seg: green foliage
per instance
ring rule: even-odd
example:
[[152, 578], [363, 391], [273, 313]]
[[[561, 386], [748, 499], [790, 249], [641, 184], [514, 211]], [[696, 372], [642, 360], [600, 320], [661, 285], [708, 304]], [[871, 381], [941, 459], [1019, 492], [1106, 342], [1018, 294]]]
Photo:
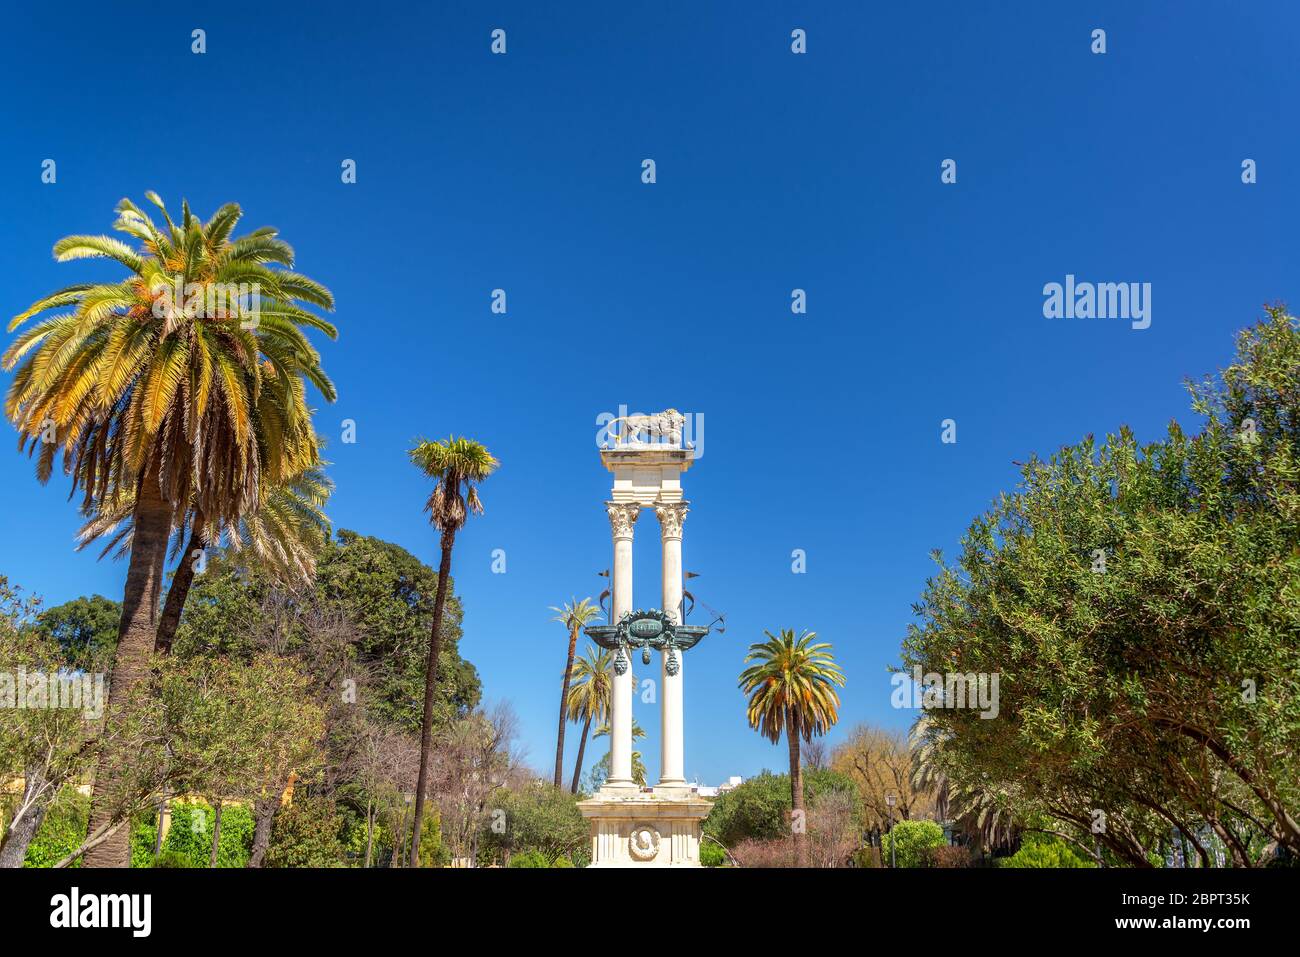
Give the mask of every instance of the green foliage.
[[155, 868], [190, 868], [194, 866], [186, 855], [177, 851], [164, 850], [147, 866]]
[[924, 867], [930, 863], [929, 851], [944, 846], [946, 841], [942, 827], [935, 822], [926, 820], [905, 820], [895, 824], [893, 828], [883, 836], [881, 844], [881, 860], [900, 868]]
[[1294, 821], [1300, 814], [1300, 540], [1300, 325], [1278, 307], [1264, 321], [1239, 335], [1236, 360], [1218, 376], [1189, 387], [1204, 426], [1194, 435], [1172, 422], [1160, 440], [1142, 444], [1126, 426], [1099, 442], [1089, 437], [1044, 459], [1030, 457], [1018, 486], [970, 524], [956, 565], [942, 564], [926, 588], [904, 646], [904, 665], [924, 672], [1000, 675], [998, 718], [985, 721], [973, 708], [928, 709], [920, 749], [953, 798], [956, 817], [1003, 813], [1023, 822], [1041, 814], [1090, 842], [1091, 808], [1106, 808], [1109, 825], [1098, 839], [1115, 861], [1141, 867], [1167, 838], [1171, 819], [1199, 826], [1211, 814], [1248, 847], [1231, 862], [1242, 867], [1271, 839], [1300, 850]]
[[[417, 733], [422, 723], [424, 674], [438, 574], [400, 546], [343, 529], [318, 554], [313, 595], [325, 615], [336, 615], [351, 623], [356, 641], [350, 651], [358, 667], [367, 673], [368, 706], [381, 721]], [[246, 658], [255, 654], [259, 634], [270, 632], [275, 604], [269, 600], [278, 586], [271, 576], [244, 561], [242, 555], [221, 553], [210, 557], [206, 572], [194, 580], [174, 648], [177, 655], [229, 655]], [[462, 613], [458, 598], [449, 594], [442, 628], [443, 642], [439, 663], [435, 704], [435, 729], [468, 712], [480, 702], [481, 684], [475, 667], [458, 655]], [[296, 627], [283, 637], [283, 653], [292, 655], [301, 649], [306, 637]]]
[[999, 867], [1022, 868], [1088, 868], [1095, 867], [1095, 863], [1080, 855], [1075, 848], [1058, 838], [1048, 836], [1031, 834], [1026, 836], [1020, 848], [1014, 855], [999, 860]]
[[73, 666], [102, 671], [110, 668], [117, 643], [117, 636], [121, 613], [121, 604], [98, 595], [87, 597], [83, 596], [39, 612], [30, 628], [38, 634], [55, 641], [62, 651], [65, 661]]
[[280, 809], [275, 816], [270, 843], [264, 862], [265, 867], [282, 868], [309, 867], [319, 868], [344, 866], [344, 847], [340, 835], [343, 821], [334, 804], [324, 798], [296, 796], [292, 803]]
[[[788, 836], [790, 832], [789, 816], [792, 811], [789, 774], [775, 774], [766, 770], [732, 790], [718, 796], [703, 824], [704, 831], [727, 847], [732, 847], [744, 840], [769, 840]], [[842, 792], [856, 797], [856, 786], [851, 778], [837, 771], [804, 769], [804, 788], [806, 804], [812, 806], [820, 795], [832, 792]]]
[[539, 853], [549, 862], [572, 857], [587, 847], [590, 833], [588, 825], [577, 807], [578, 797], [548, 784], [532, 783], [517, 790], [501, 792], [494, 800], [502, 814], [488, 818], [481, 833], [480, 847], [511, 856], [511, 860], [520, 855], [533, 852]]
[[[23, 866], [31, 868], [51, 868], [73, 851], [85, 840], [89, 818], [90, 798], [71, 787], [64, 787], [55, 798], [28, 846]], [[82, 861], [78, 860], [71, 867], [80, 867]]]
[[542, 851], [534, 849], [511, 856], [509, 868], [548, 868], [552, 866], [550, 859]]
[[701, 865], [705, 867], [723, 867], [728, 866], [728, 861], [724, 850], [718, 845], [709, 841], [705, 841], [700, 844], [699, 852]]
[[[196, 868], [208, 868], [214, 829], [214, 809], [206, 803], [173, 801], [170, 809], [171, 821], [161, 852], [185, 863], [166, 865]], [[242, 868], [247, 864], [251, 851], [255, 821], [249, 809], [243, 805], [226, 804], [222, 809], [220, 842], [218, 848], [217, 867]], [[152, 866], [153, 851], [156, 829], [151, 821], [132, 832], [132, 866]]]

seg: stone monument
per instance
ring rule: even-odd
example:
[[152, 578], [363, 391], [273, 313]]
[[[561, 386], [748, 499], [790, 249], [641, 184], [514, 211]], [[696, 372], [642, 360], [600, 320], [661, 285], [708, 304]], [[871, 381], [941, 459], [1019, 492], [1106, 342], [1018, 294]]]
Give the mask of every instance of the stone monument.
[[[613, 564], [611, 570], [611, 623], [588, 627], [585, 632], [601, 646], [615, 651], [611, 689], [610, 775], [598, 793], [577, 805], [592, 827], [591, 867], [668, 866], [698, 867], [701, 824], [712, 804], [695, 793], [684, 777], [683, 653], [702, 639], [709, 628], [684, 624], [682, 537], [689, 504], [683, 497], [681, 476], [693, 463], [695, 452], [683, 439], [684, 416], [672, 409], [654, 415], [630, 415], [609, 424], [614, 442], [600, 452], [603, 465], [614, 475], [611, 495], [606, 504], [613, 540]], [[646, 665], [657, 651], [662, 666], [658, 695], [661, 712], [661, 766], [658, 784], [644, 790], [632, 779], [632, 653], [639, 650]], [[633, 533], [641, 510], [652, 508], [659, 520], [662, 548], [662, 609], [633, 610]]]

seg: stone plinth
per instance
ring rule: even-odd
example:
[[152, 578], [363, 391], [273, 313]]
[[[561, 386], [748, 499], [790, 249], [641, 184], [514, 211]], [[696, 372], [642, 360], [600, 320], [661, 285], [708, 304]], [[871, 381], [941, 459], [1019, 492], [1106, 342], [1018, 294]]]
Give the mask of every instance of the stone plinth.
[[700, 867], [699, 848], [701, 840], [701, 823], [711, 808], [711, 801], [680, 789], [672, 789], [674, 797], [642, 792], [635, 797], [617, 798], [604, 791], [577, 805], [592, 828], [591, 867]]

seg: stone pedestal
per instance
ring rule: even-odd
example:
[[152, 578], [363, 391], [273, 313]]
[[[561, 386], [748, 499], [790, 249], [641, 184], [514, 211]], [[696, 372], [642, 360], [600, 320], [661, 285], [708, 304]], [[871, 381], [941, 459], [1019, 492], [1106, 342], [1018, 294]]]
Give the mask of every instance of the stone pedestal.
[[635, 797], [611, 798], [603, 792], [590, 799], [579, 803], [578, 808], [591, 825], [591, 867], [700, 867], [699, 849], [702, 836], [701, 823], [711, 809], [711, 801], [695, 796], [672, 798], [659, 794], [643, 793]]

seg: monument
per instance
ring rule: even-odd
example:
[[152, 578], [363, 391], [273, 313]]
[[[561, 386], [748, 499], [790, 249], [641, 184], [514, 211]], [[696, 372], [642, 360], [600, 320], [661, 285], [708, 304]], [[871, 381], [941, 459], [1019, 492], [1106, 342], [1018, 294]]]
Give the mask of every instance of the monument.
[[[613, 474], [612, 491], [606, 505], [613, 541], [613, 564], [610, 572], [611, 623], [585, 628], [586, 634], [603, 647], [614, 650], [610, 711], [610, 773], [601, 790], [578, 806], [591, 825], [591, 867], [698, 866], [701, 824], [712, 804], [696, 794], [684, 778], [684, 719], [683, 708], [684, 652], [702, 639], [709, 628], [685, 625], [682, 553], [683, 530], [689, 504], [683, 497], [681, 476], [693, 463], [695, 452], [683, 439], [684, 416], [672, 409], [657, 414], [627, 416], [610, 423], [611, 446], [601, 449], [602, 464]], [[659, 782], [652, 788], [642, 789], [632, 778], [632, 699], [634, 694], [631, 655], [639, 650], [644, 664], [650, 664], [653, 651], [660, 657], [661, 763]], [[662, 546], [662, 608], [633, 611], [633, 533], [642, 509], [653, 509], [658, 519]]]

